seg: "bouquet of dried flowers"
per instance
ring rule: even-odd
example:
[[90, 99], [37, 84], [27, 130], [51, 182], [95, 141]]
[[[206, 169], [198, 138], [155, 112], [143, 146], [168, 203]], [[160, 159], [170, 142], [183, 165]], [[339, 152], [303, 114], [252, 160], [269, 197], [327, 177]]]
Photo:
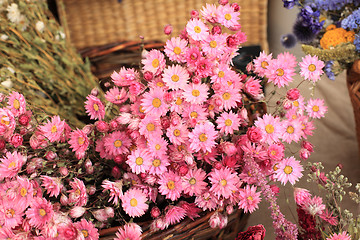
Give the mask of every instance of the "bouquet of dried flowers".
[[[300, 10], [293, 28], [293, 33], [302, 44], [303, 51], [307, 54], [316, 55], [322, 60], [326, 62], [325, 72], [330, 79], [334, 80], [336, 76], [345, 69], [348, 69], [354, 61], [360, 58], [360, 39], [359, 35], [360, 1], [356, 0], [332, 0], [328, 1], [318, 0], [283, 0], [285, 8], [289, 9], [297, 6]], [[285, 36], [284, 40], [285, 45], [290, 44], [291, 39], [296, 39], [292, 37]]]
[[81, 57], [76, 51], [64, 34], [61, 27], [51, 14], [45, 1], [39, 0], [33, 1], [1, 0], [0, 5], [0, 87], [0, 91], [8, 93], [12, 91], [20, 92], [27, 98], [32, 110], [39, 115], [42, 113], [49, 115], [59, 115], [64, 118], [70, 120], [71, 124], [79, 127], [85, 125], [82, 121], [86, 116], [84, 111], [83, 104], [87, 95], [93, 88], [98, 86], [98, 82], [91, 72], [89, 62], [84, 63]]
[[[300, 74], [304, 79], [300, 84], [314, 85], [323, 73], [324, 63], [315, 57], [305, 56], [299, 64], [291, 53], [283, 53], [275, 57], [264, 52], [247, 66], [247, 74], [238, 72], [231, 66], [232, 60], [246, 38], [239, 22], [239, 4], [222, 1], [221, 5], [208, 4], [199, 11], [192, 11], [182, 35], [167, 40], [163, 52], [155, 49], [143, 53], [141, 69], [122, 68], [112, 74], [112, 84], [105, 93], [106, 104], [100, 99], [96, 90], [92, 90], [85, 100], [86, 113], [93, 122], [81, 128], [71, 128], [66, 120], [56, 115], [40, 120], [28, 108], [23, 94], [14, 91], [7, 95], [1, 94], [0, 123], [0, 234], [1, 238], [66, 239], [95, 239], [99, 237], [98, 229], [120, 226], [115, 239], [141, 239], [142, 230], [138, 223], [152, 218], [150, 226], [152, 233], [169, 228], [187, 218], [195, 219], [205, 213], [213, 213], [208, 222], [211, 228], [223, 228], [227, 225], [228, 215], [239, 209], [247, 213], [255, 211], [262, 198], [269, 202], [277, 239], [296, 239], [298, 234], [297, 226], [285, 219], [276, 201], [279, 188], [272, 183], [294, 184], [302, 177], [304, 168], [302, 162], [308, 159], [314, 148], [307, 139], [314, 131], [314, 120], [323, 117], [327, 110], [322, 99], [305, 99], [297, 88], [288, 89], [282, 94], [275, 91], [265, 98], [261, 82], [273, 84], [278, 88], [286, 88], [293, 79], [296, 67], [300, 67]], [[284, 156], [290, 143], [296, 155]], [[269, 104], [269, 99], [278, 97], [275, 107]], [[233, 34], [223, 33], [224, 27], [232, 30]]]

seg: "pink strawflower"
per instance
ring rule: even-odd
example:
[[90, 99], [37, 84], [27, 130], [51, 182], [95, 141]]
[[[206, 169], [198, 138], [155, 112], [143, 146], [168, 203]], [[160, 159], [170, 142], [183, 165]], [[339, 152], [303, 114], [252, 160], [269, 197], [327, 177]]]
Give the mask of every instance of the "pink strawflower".
[[58, 197], [59, 194], [63, 187], [63, 186], [60, 179], [56, 177], [52, 177], [44, 175], [43, 175], [40, 177], [42, 181], [42, 186], [47, 190], [47, 194], [49, 194], [49, 197]]
[[99, 235], [98, 230], [94, 225], [93, 223], [84, 219], [82, 219], [79, 221], [74, 223], [74, 225], [82, 234], [85, 240], [95, 240], [99, 239]]
[[164, 100], [164, 95], [165, 93], [163, 89], [158, 87], [153, 88], [149, 90], [151, 91], [143, 94], [143, 98], [141, 100], [141, 105], [143, 109], [146, 114], [150, 114], [158, 117], [162, 116], [166, 114], [168, 110], [168, 105]]
[[143, 70], [144, 72], [148, 71], [153, 73], [156, 77], [156, 75], [160, 75], [164, 68], [165, 68], [166, 64], [164, 56], [164, 54], [160, 51], [156, 49], [151, 49], [141, 61], [144, 66], [143, 65]]
[[326, 210], [321, 214], [320, 215], [321, 219], [322, 219], [332, 225], [335, 226], [338, 224], [338, 220], [337, 217], [332, 215], [332, 212], [329, 212], [328, 209], [324, 209]]
[[313, 216], [319, 215], [322, 214], [326, 207], [325, 206], [323, 203], [322, 198], [317, 196], [314, 196], [314, 197], [306, 199], [306, 200], [303, 205], [303, 209], [307, 211], [307, 212]]
[[83, 181], [77, 178], [74, 178], [69, 184], [72, 189], [67, 191], [69, 194], [69, 198], [70, 202], [75, 204], [75, 206], [85, 206], [87, 202], [88, 198], [88, 196], [86, 188]]
[[13, 134], [16, 124], [15, 118], [11, 111], [9, 110], [4, 108], [0, 108], [0, 136], [3, 136], [4, 138], [8, 138]]
[[274, 177], [284, 185], [288, 182], [289, 182], [293, 185], [303, 176], [302, 172], [303, 168], [299, 161], [298, 161], [293, 157], [292, 156], [288, 158], [284, 158], [277, 166], [278, 169], [275, 171], [275, 175]]
[[140, 122], [138, 128], [139, 126], [139, 133], [144, 136], [148, 139], [152, 139], [155, 136], [161, 136], [162, 134], [162, 132], [160, 120], [158, 116], [150, 114], [147, 114]]
[[119, 228], [118, 232], [116, 232], [116, 238], [113, 239], [116, 240], [141, 240], [141, 238], [142, 230], [140, 226], [135, 223], [127, 223], [129, 224], [125, 224], [123, 227]]
[[164, 69], [164, 72], [162, 76], [162, 79], [167, 86], [172, 90], [184, 89], [190, 77], [189, 74], [186, 69], [179, 65], [171, 65]]
[[199, 168], [193, 168], [195, 169], [190, 169], [187, 174], [183, 177], [182, 178], [182, 186], [184, 193], [189, 195], [190, 196], [200, 196], [206, 189], [207, 183], [204, 181], [206, 177], [206, 173], [203, 169]]
[[11, 201], [5, 198], [0, 201], [0, 219], [1, 217], [0, 223], [2, 227], [3, 228], [7, 228], [9, 229], [14, 228], [18, 226], [22, 223], [25, 208], [21, 205], [14, 201]]
[[211, 23], [213, 23], [217, 22], [217, 6], [214, 4], [210, 4], [206, 3], [206, 4], [200, 11], [202, 15], [205, 20]]
[[295, 75], [294, 67], [293, 69], [285, 60], [279, 59], [275, 59], [271, 61], [270, 65], [266, 67], [265, 74], [268, 79], [268, 83], [269, 82], [275, 83], [273, 84], [279, 87], [279, 88], [289, 84], [294, 79], [291, 77]]
[[175, 61], [180, 63], [185, 61], [185, 54], [187, 50], [187, 46], [188, 42], [186, 40], [182, 39], [179, 37], [173, 37], [169, 40], [167, 40], [165, 45], [164, 50], [165, 53], [171, 61]]
[[279, 141], [279, 137], [280, 138], [283, 131], [281, 130], [283, 129], [281, 123], [280, 124], [280, 119], [269, 114], [265, 114], [262, 118], [258, 118], [255, 122], [255, 126], [261, 129], [263, 138], [263, 141], [269, 144], [271, 144]]
[[306, 189], [300, 188], [295, 187], [294, 190], [294, 197], [296, 204], [301, 206], [306, 202], [308, 202], [311, 197], [311, 196], [310, 192]]
[[195, 46], [192, 46], [188, 48], [185, 54], [186, 63], [189, 68], [195, 70], [196, 68], [197, 62], [201, 59], [202, 55], [202, 54], [199, 49], [199, 48]]
[[128, 154], [128, 159], [126, 162], [130, 167], [132, 172], [137, 174], [144, 173], [148, 171], [151, 165], [151, 160], [150, 162], [151, 157], [150, 153], [145, 149], [138, 148], [138, 149], [133, 150], [129, 156]]
[[186, 126], [186, 125], [180, 123], [176, 125], [169, 125], [171, 126], [167, 129], [166, 136], [169, 138], [170, 142], [176, 145], [181, 145], [181, 144], [186, 142], [188, 139], [189, 132]]
[[234, 78], [236, 78], [237, 74], [232, 70], [230, 69], [229, 65], [225, 64], [219, 64], [218, 66], [213, 69], [213, 73], [211, 76], [211, 83], [216, 83], [223, 84], [230, 80]]
[[125, 102], [128, 98], [127, 92], [126, 92], [125, 88], [118, 89], [120, 88], [117, 87], [113, 87], [106, 92], [105, 97], [106, 100], [112, 103], [120, 105], [121, 104]]
[[60, 117], [56, 115], [56, 116], [51, 117], [51, 120], [47, 120], [47, 123], [44, 125], [38, 127], [42, 134], [44, 136], [51, 142], [60, 141], [61, 137], [63, 136], [66, 125], [65, 121], [60, 119]]
[[145, 214], [149, 206], [145, 203], [148, 199], [146, 195], [147, 194], [144, 194], [142, 190], [131, 188], [133, 189], [130, 189], [126, 192], [124, 194], [121, 198], [122, 202], [122, 207], [125, 212], [131, 217], [139, 217]]
[[239, 115], [232, 112], [232, 111], [228, 112], [230, 113], [224, 112], [216, 119], [217, 127], [219, 130], [220, 128], [220, 133], [231, 134], [232, 134], [239, 128], [240, 124], [240, 119]]
[[112, 155], [118, 155], [129, 152], [129, 148], [131, 145], [131, 140], [127, 135], [122, 132], [118, 131], [115, 131], [111, 133], [104, 138], [104, 147], [106, 151]]
[[218, 205], [219, 202], [217, 198], [211, 193], [207, 190], [202, 195], [198, 196], [196, 196], [195, 200], [195, 204], [204, 211], [208, 210], [211, 211], [215, 209]]
[[186, 212], [186, 216], [193, 220], [198, 217], [200, 217], [198, 213], [201, 212], [201, 209], [197, 207], [195, 203], [189, 203], [185, 201], [180, 201], [178, 205], [179, 207], [183, 208]]
[[258, 55], [260, 56], [253, 60], [254, 64], [253, 66], [254, 68], [254, 72], [258, 74], [260, 78], [265, 76], [265, 72], [268, 67], [271, 63], [272, 59], [272, 54], [267, 55], [264, 50]]
[[193, 130], [193, 131], [188, 134], [190, 143], [190, 148], [195, 151], [197, 152], [201, 150], [205, 152], [208, 151], [210, 153], [217, 143], [215, 141], [218, 136], [218, 134], [213, 123], [209, 122], [210, 121], [205, 121], [205, 122], [197, 124]]
[[171, 104], [170, 111], [173, 112], [180, 114], [182, 114], [182, 112], [186, 102], [184, 102], [183, 93], [182, 89], [177, 91], [173, 91], [172, 94], [173, 98], [173, 102]]
[[240, 12], [234, 11], [234, 8], [231, 7], [230, 4], [225, 4], [227, 5], [222, 5], [218, 7], [217, 16], [217, 21], [221, 24], [227, 28], [231, 28], [237, 26], [238, 24]]
[[260, 83], [260, 80], [253, 78], [255, 77], [251, 77], [245, 82], [244, 87], [244, 91], [249, 94], [253, 97], [258, 97], [262, 92], [262, 87]]
[[233, 173], [229, 168], [225, 167], [226, 168], [217, 169], [213, 169], [213, 170], [209, 175], [208, 179], [209, 179], [212, 185], [209, 191], [219, 198], [223, 196], [226, 200], [227, 199], [233, 194], [233, 191], [237, 191], [237, 185], [240, 181], [239, 178], [236, 173]]
[[159, 187], [159, 192], [167, 198], [173, 201], [177, 200], [181, 195], [182, 190], [182, 185], [180, 176], [175, 173], [171, 171], [168, 171], [161, 175], [160, 178], [158, 182], [160, 186]]
[[344, 232], [337, 234], [335, 233], [330, 236], [331, 237], [326, 238], [326, 240], [351, 240], [351, 236], [349, 235], [348, 234], [346, 231], [342, 231]]
[[16, 176], [21, 169], [23, 165], [27, 161], [26, 157], [19, 153], [15, 151], [13, 153], [9, 152], [6, 152], [5, 156], [2, 158], [0, 158], [1, 163], [0, 164], [0, 178], [1, 180], [5, 178], [12, 178]]
[[85, 153], [89, 145], [89, 140], [87, 134], [82, 130], [79, 129], [72, 131], [70, 135], [70, 139], [68, 141], [69, 145], [70, 143], [70, 148], [72, 148], [74, 152], [78, 153], [77, 154], [81, 153], [81, 154], [77, 156], [85, 156]]
[[280, 61], [284, 61], [287, 62], [288, 66], [292, 68], [295, 68], [297, 65], [297, 61], [296, 56], [288, 52], [281, 52], [283, 53], [279, 53], [277, 57]]
[[282, 140], [288, 143], [294, 142], [298, 142], [301, 139], [302, 135], [302, 122], [297, 119], [289, 121], [287, 120], [282, 121], [281, 123], [283, 126], [284, 131], [281, 137]]
[[233, 108], [237, 107], [237, 103], [240, 103], [242, 99], [242, 97], [238, 89], [231, 85], [230, 86], [226, 84], [227, 85], [222, 85], [221, 89], [214, 94], [221, 100], [220, 110], [221, 109], [229, 110], [232, 108]]
[[305, 109], [309, 116], [313, 118], [319, 118], [317, 119], [324, 117], [324, 116], [327, 111], [327, 106], [324, 105], [324, 100], [322, 99], [309, 99], [306, 105]]
[[186, 119], [189, 126], [193, 127], [199, 122], [206, 121], [208, 116], [208, 113], [206, 108], [204, 108], [204, 105], [192, 104], [184, 106], [184, 109], [182, 115], [182, 116], [185, 121]]
[[110, 193], [109, 194], [110, 197], [108, 201], [113, 201], [113, 204], [116, 205], [119, 203], [119, 200], [123, 195], [122, 189], [123, 183], [124, 182], [120, 181], [112, 182], [108, 180], [104, 180], [101, 186], [104, 188], [103, 192], [107, 190], [109, 190]]
[[154, 136], [148, 143], [148, 150], [151, 154], [153, 156], [165, 157], [167, 154], [167, 148], [168, 142], [160, 135], [156, 136]]
[[3, 227], [1, 227], [0, 230], [0, 239], [13, 239], [15, 236], [14, 232], [9, 228]]
[[256, 209], [258, 208], [258, 204], [259, 204], [261, 200], [260, 196], [261, 192], [256, 192], [257, 188], [257, 187], [253, 185], [250, 188], [250, 185], [246, 185], [246, 187], [245, 188], [241, 188], [239, 192], [239, 202], [238, 204], [239, 208], [244, 209], [244, 212], [247, 213], [247, 212], [251, 213]]
[[28, 178], [21, 177], [17, 176], [16, 179], [16, 185], [12, 189], [8, 189], [6, 192], [9, 198], [15, 201], [19, 208], [26, 209], [32, 200], [34, 196], [34, 190], [33, 185], [29, 180]]
[[50, 202], [43, 198], [34, 198], [32, 202], [30, 204], [30, 208], [26, 211], [26, 215], [29, 220], [29, 224], [32, 226], [39, 228], [43, 227], [45, 225], [50, 221], [54, 214], [53, 207], [53, 206]]
[[197, 84], [191, 83], [189, 84], [188, 84], [183, 88], [184, 92], [183, 91], [183, 96], [186, 101], [192, 104], [202, 104], [207, 100], [209, 87], [205, 84]]
[[323, 73], [324, 73], [322, 69], [325, 65], [323, 61], [319, 60], [317, 56], [306, 55], [306, 56], [302, 58], [302, 62], [299, 63], [300, 69], [300, 75], [305, 78], [304, 79], [308, 80], [312, 80], [314, 83], [318, 81]]
[[187, 22], [186, 29], [186, 30], [189, 35], [193, 40], [197, 41], [201, 41], [205, 39], [206, 39], [209, 34], [209, 30], [207, 26], [204, 23], [204, 22], [199, 19], [191, 19]]
[[[215, 62], [211, 59], [207, 57], [201, 57], [196, 63], [196, 69], [195, 73], [197, 77], [192, 79], [193, 83], [197, 84], [199, 83], [201, 79], [199, 78], [207, 78], [207, 77], [212, 75], [212, 70], [215, 66]], [[196, 81], [197, 79], [197, 83]]]
[[272, 160], [279, 161], [284, 157], [284, 146], [280, 144], [271, 144], [267, 149], [268, 155]]
[[226, 35], [215, 35], [209, 34], [205, 40], [201, 42], [202, 50], [208, 57], [218, 57], [222, 55], [226, 50]]
[[171, 165], [170, 164], [168, 159], [165, 155], [163, 156], [155, 156], [150, 159], [151, 163], [150, 167], [149, 168], [149, 172], [150, 174], [154, 174], [159, 176], [165, 172], [167, 171], [167, 166]]
[[92, 95], [88, 95], [86, 99], [88, 100], [86, 101], [85, 102], [85, 106], [86, 112], [90, 117], [90, 119], [96, 119], [103, 120], [105, 116], [105, 108], [101, 100], [96, 97]]
[[186, 211], [182, 207], [176, 206], [169, 206], [165, 214], [165, 218], [166, 224], [171, 225], [178, 223], [186, 216]]
[[121, 86], [121, 87], [125, 86], [129, 86], [135, 82], [139, 81], [140, 77], [140, 75], [136, 70], [132, 68], [128, 68], [122, 67], [118, 73], [114, 71], [111, 76], [112, 81], [113, 81], [116, 86]]
[[26, 112], [26, 102], [24, 97], [22, 94], [13, 91], [8, 97], [8, 103], [7, 101], [8, 107], [15, 117], [17, 117]]

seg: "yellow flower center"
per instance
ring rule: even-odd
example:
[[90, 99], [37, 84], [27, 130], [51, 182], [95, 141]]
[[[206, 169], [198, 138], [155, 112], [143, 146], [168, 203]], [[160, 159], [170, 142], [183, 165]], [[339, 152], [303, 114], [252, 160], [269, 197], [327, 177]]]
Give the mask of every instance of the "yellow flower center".
[[171, 180], [167, 182], [167, 185], [168, 189], [172, 190], [173, 189], [175, 188], [175, 184], [174, 181]]
[[297, 107], [299, 106], [299, 102], [298, 101], [294, 101], [293, 104], [296, 108]]
[[250, 171], [248, 171], [247, 174], [250, 178], [252, 175]]
[[179, 129], [176, 129], [173, 131], [173, 135], [177, 137], [180, 136], [181, 133]]
[[23, 187], [22, 189], [21, 187], [20, 194], [23, 198], [24, 197], [26, 196], [27, 192], [27, 190]]
[[287, 132], [287, 133], [291, 134], [294, 133], [294, 127], [290, 126], [288, 126], [286, 130]]
[[297, 115], [295, 114], [293, 115], [292, 116], [293, 121], [294, 120], [297, 119]]
[[180, 97], [178, 97], [175, 103], [177, 105], [181, 105], [183, 101]]
[[51, 128], [51, 133], [53, 133], [57, 132], [57, 128], [54, 124]]
[[315, 105], [312, 107], [312, 109], [314, 112], [318, 112], [319, 111], [319, 107]]
[[206, 134], [202, 133], [199, 137], [199, 139], [201, 142], [205, 142], [207, 139], [207, 138]]
[[232, 124], [232, 120], [228, 119], [225, 120], [225, 125], [227, 126], [231, 126]]
[[19, 109], [20, 108], [20, 104], [19, 100], [15, 99], [13, 102], [13, 106], [15, 109]]
[[291, 174], [293, 172], [293, 168], [291, 166], [287, 166], [284, 168], [284, 172], [287, 174]]
[[156, 85], [159, 87], [163, 87], [164, 85], [164, 83], [159, 81], [158, 83], [157, 81]]
[[81, 230], [81, 232], [86, 239], [89, 235], [88, 231], [86, 229], [82, 229], [84, 230]]
[[181, 52], [181, 48], [179, 47], [175, 47], [173, 51], [176, 55], [179, 55]]
[[261, 67], [264, 69], [266, 69], [269, 64], [268, 62], [264, 61], [262, 62], [261, 63]]
[[248, 196], [247, 199], [251, 201], [253, 201], [253, 197], [252, 196]]
[[159, 167], [161, 165], [161, 161], [158, 159], [154, 159], [152, 163], [153, 166], [155, 167]]
[[218, 77], [221, 78], [223, 78], [225, 74], [223, 71], [219, 71], [218, 73]]
[[156, 150], [160, 150], [161, 149], [161, 145], [160, 144], [156, 144], [155, 147]]
[[224, 100], [229, 100], [231, 97], [230, 93], [226, 92], [222, 95], [222, 96]]
[[134, 198], [133, 197], [130, 201], [130, 205], [133, 207], [136, 207], [138, 204], [136, 199]]
[[265, 131], [270, 134], [274, 132], [274, 128], [273, 125], [269, 124], [265, 126]]
[[121, 140], [118, 140], [114, 141], [114, 145], [117, 149], [118, 148], [122, 146], [122, 141]]
[[228, 86], [231, 86], [233, 83], [231, 81], [227, 81]]
[[146, 127], [147, 130], [150, 131], [154, 131], [155, 129], [155, 125], [152, 123], [148, 123]]
[[178, 82], [179, 80], [179, 76], [175, 74], [171, 77], [171, 80], [174, 82]]
[[8, 169], [12, 168], [16, 166], [16, 163], [15, 162], [11, 162], [8, 166]]
[[280, 68], [276, 70], [277, 75], [279, 76], [283, 76], [284, 74], [284, 70]]
[[154, 98], [152, 102], [152, 104], [155, 108], [159, 108], [161, 105], [161, 100], [158, 98]]
[[80, 145], [84, 144], [85, 140], [83, 137], [78, 137], [78, 144]]
[[197, 118], [198, 117], [198, 113], [194, 111], [195, 112], [191, 112], [190, 115], [192, 118]]
[[196, 179], [195, 178], [191, 178], [189, 181], [190, 184], [192, 185], [196, 184]]
[[211, 48], [216, 48], [217, 46], [217, 42], [213, 40], [212, 42], [211, 40], [209, 44]]
[[316, 66], [314, 64], [310, 64], [308, 67], [308, 70], [312, 72], [316, 70]]
[[93, 104], [93, 108], [96, 112], [97, 111], [99, 110], [99, 106], [97, 104]]
[[180, 144], [182, 145], [180, 145], [177, 147], [178, 151], [181, 151], [185, 149], [184, 145]]
[[227, 185], [227, 181], [224, 179], [223, 178], [220, 182], [220, 183], [222, 186], [226, 186]]
[[40, 210], [39, 208], [39, 213], [41, 217], [44, 217], [46, 215], [46, 211], [45, 210], [41, 208]]
[[208, 110], [210, 110], [210, 111], [214, 109], [215, 107], [215, 106], [211, 104], [208, 106]]
[[232, 18], [231, 14], [227, 13], [228, 14], [224, 14], [226, 15], [224, 16], [226, 20], [231, 20]]
[[10, 123], [11, 122], [4, 119], [9, 118], [5, 115], [1, 117], [1, 123], [5, 125], [9, 125]]
[[192, 94], [194, 97], [198, 97], [200, 95], [200, 91], [196, 89], [194, 89], [193, 91], [192, 89]]
[[11, 208], [6, 210], [6, 214], [13, 216], [14, 216], [15, 212], [14, 209]]
[[159, 60], [158, 59], [154, 59], [152, 62], [152, 66], [155, 68], [157, 68], [159, 65]]
[[139, 106], [139, 112], [141, 113], [145, 113], [145, 112], [142, 106]]
[[138, 165], [142, 165], [143, 163], [143, 158], [141, 157], [137, 157], [136, 160], [136, 164]]
[[271, 153], [271, 155], [275, 156], [277, 152], [274, 150], [273, 150], [269, 153]]
[[195, 26], [194, 29], [195, 33], [200, 33], [201, 32], [201, 28], [199, 26]]
[[273, 170], [276, 171], [278, 170], [278, 163], [277, 163], [273, 166]]

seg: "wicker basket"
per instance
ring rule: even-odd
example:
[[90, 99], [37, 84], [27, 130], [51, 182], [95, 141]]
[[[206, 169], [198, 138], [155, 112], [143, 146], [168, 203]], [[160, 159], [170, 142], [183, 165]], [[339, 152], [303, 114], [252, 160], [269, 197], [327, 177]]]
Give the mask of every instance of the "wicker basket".
[[359, 157], [360, 155], [360, 60], [356, 60], [353, 64], [352, 67], [347, 70], [347, 85], [349, 92], [351, 102], [352, 102], [355, 120], [356, 130], [356, 132], [358, 143]]
[[[194, 220], [194, 221], [188, 218], [184, 220], [180, 223], [169, 228], [163, 231], [155, 232], [151, 232], [149, 228], [150, 222], [140, 223], [144, 231], [142, 235], [142, 240], [186, 240], [190, 239], [199, 240], [234, 240], [238, 234], [240, 232], [245, 229], [249, 215], [250, 214], [244, 214], [242, 210], [237, 210], [231, 215], [229, 217], [227, 226], [223, 229], [216, 228], [214, 229], [209, 227], [208, 221], [211, 216], [214, 212], [209, 212], [201, 217]], [[112, 227], [114, 228], [105, 229], [100, 231], [100, 240], [107, 240], [114, 239], [119, 227]]]
[[[139, 40], [139, 35], [145, 36], [145, 40], [155, 40], [164, 42], [169, 38], [163, 32], [164, 25], [171, 24], [173, 27], [173, 34], [178, 35], [185, 25], [190, 16], [190, 11], [194, 9], [198, 10], [207, 3], [217, 3], [219, 0], [110, 0], [56, 0], [57, 2], [60, 20], [65, 29], [65, 32], [77, 49], [83, 49], [89, 47], [99, 46], [121, 41], [133, 41]], [[240, 22], [242, 26], [242, 30], [247, 34], [248, 40], [245, 45], [260, 45], [264, 51], [268, 51], [267, 32], [267, 0], [243, 0], [238, 3], [241, 7]]]

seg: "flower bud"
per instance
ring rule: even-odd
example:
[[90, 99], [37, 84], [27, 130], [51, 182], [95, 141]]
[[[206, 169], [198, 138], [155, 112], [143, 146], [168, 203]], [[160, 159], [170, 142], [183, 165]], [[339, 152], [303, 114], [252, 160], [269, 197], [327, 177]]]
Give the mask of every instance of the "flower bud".
[[0, 151], [4, 150], [6, 146], [6, 144], [5, 140], [1, 139], [0, 140]]
[[119, 179], [121, 176], [121, 170], [118, 168], [120, 167], [114, 166], [111, 172], [111, 174], [115, 179]]
[[87, 192], [90, 196], [91, 195], [95, 194], [96, 190], [96, 187], [94, 186], [90, 186], [87, 188]]
[[173, 29], [172, 25], [169, 24], [164, 27], [164, 32], [166, 35], [170, 35], [172, 33]]
[[91, 95], [95, 96], [95, 97], [99, 95], [99, 90], [97, 88], [93, 88], [91, 91]]
[[228, 216], [227, 216], [223, 214], [219, 214], [220, 220], [219, 224], [219, 228], [222, 229], [226, 227], [228, 223]]
[[234, 207], [230, 205], [229, 204], [226, 208], [226, 213], [230, 215], [233, 213], [234, 209]]
[[220, 5], [224, 5], [228, 4], [228, 0], [218, 0], [218, 2]]
[[297, 100], [300, 96], [300, 91], [296, 88], [294, 88], [289, 90], [288, 89], [286, 97], [291, 101], [293, 101]]
[[123, 163], [123, 161], [124, 163], [126, 159], [125, 158], [123, 155], [118, 155], [114, 157], [114, 162], [119, 165]]
[[187, 165], [181, 165], [178, 170], [179, 171], [179, 175], [182, 176], [186, 175], [189, 169]]
[[197, 10], [193, 10], [189, 13], [191, 14], [191, 18], [198, 18], [199, 16], [199, 12]]
[[75, 206], [71, 208], [69, 215], [73, 218], [78, 218], [82, 216], [83, 216], [84, 212], [85, 214], [86, 209], [83, 207], [79, 206]]
[[89, 174], [93, 174], [94, 172], [94, 168], [92, 165], [86, 168], [86, 173]]
[[60, 169], [59, 170], [61, 175], [66, 176], [68, 175], [68, 169], [65, 167], [60, 167]]
[[102, 222], [105, 222], [108, 218], [108, 216], [105, 210], [103, 209], [97, 209], [99, 210], [95, 210], [93, 213], [93, 215], [98, 221]]
[[65, 195], [61, 195], [60, 199], [60, 203], [64, 206], [68, 205], [69, 204], [69, 200], [67, 196]]
[[30, 119], [31, 119], [29, 115], [25, 114], [21, 114], [18, 119], [19, 124], [23, 126], [27, 126], [30, 121]]
[[302, 160], [306, 160], [310, 157], [310, 153], [307, 149], [303, 148], [302, 148], [299, 153], [300, 157]]
[[23, 141], [23, 137], [18, 133], [16, 133], [12, 135], [10, 139], [10, 143], [16, 148], [22, 145]]
[[155, 206], [155, 207], [152, 208], [150, 213], [152, 218], [156, 218], [160, 216], [161, 212], [159, 208]]
[[211, 31], [213, 35], [217, 35], [216, 34], [220, 35], [222, 33], [222, 29], [219, 25], [215, 25], [212, 29]]
[[143, 74], [143, 78], [147, 81], [151, 81], [153, 78], [154, 77], [152, 72], [148, 71], [145, 71]]
[[214, 215], [213, 213], [209, 219], [209, 224], [211, 228], [215, 228], [219, 226], [220, 224], [220, 220], [221, 222], [219, 215], [221, 215], [217, 212], [214, 213]]
[[45, 156], [46, 159], [50, 161], [55, 159], [57, 156], [57, 154], [56, 153], [52, 151], [48, 151]]
[[114, 217], [114, 213], [115, 215], [114, 210], [112, 207], [105, 207], [105, 209], [104, 210], [108, 217], [109, 218], [110, 218]]
[[220, 144], [220, 147], [224, 153], [228, 156], [232, 156], [237, 153], [237, 149], [235, 145], [233, 143], [229, 142], [224, 142]]
[[306, 141], [303, 141], [301, 144], [301, 146], [307, 150], [311, 153], [312, 152], [314, 152], [313, 147], [313, 146], [310, 142]]
[[260, 129], [254, 126], [253, 126], [249, 128], [247, 132], [247, 136], [250, 141], [254, 143], [256, 143], [260, 142], [262, 138], [263, 138], [262, 133]]
[[240, 6], [236, 3], [231, 3], [230, 5], [236, 13], [238, 11], [240, 10]]

